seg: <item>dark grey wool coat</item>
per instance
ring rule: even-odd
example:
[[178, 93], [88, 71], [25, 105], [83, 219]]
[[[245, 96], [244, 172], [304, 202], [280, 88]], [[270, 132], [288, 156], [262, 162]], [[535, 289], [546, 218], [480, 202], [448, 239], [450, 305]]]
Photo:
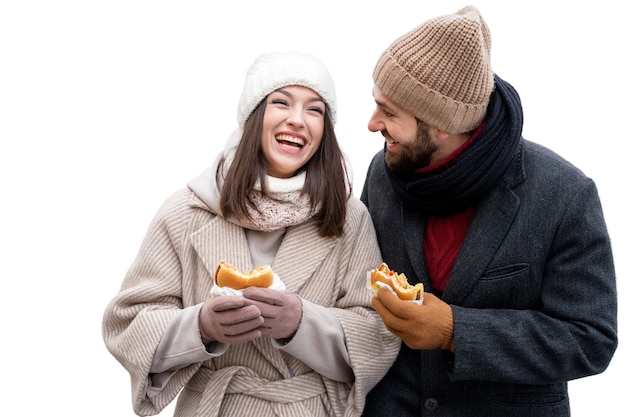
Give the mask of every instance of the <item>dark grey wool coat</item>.
[[[607, 368], [617, 346], [617, 309], [616, 280], [611, 245], [595, 183], [567, 161], [540, 145], [522, 139], [518, 155], [496, 187], [481, 200], [453, 268], [449, 283], [441, 298], [453, 308], [455, 352], [410, 350], [404, 343], [394, 366], [368, 396], [365, 416], [419, 416], [423, 415], [501, 417], [566, 416], [570, 415], [567, 381], [603, 372]], [[362, 196], [372, 215], [384, 259], [393, 269], [405, 273], [411, 282], [421, 281], [430, 290], [429, 277], [423, 254], [424, 215], [411, 210], [397, 199], [388, 180], [381, 151], [371, 162]]]

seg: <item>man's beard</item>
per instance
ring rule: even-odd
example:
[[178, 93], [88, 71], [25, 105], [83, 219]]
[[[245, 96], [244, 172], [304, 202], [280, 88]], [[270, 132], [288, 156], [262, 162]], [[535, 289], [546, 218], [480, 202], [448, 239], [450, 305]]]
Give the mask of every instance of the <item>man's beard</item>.
[[389, 170], [400, 174], [405, 173], [413, 172], [430, 164], [432, 155], [438, 150], [436, 145], [431, 139], [428, 133], [427, 127], [423, 123], [419, 123], [416, 138], [413, 142], [401, 146], [400, 152], [390, 153], [392, 152], [385, 152], [385, 161]]

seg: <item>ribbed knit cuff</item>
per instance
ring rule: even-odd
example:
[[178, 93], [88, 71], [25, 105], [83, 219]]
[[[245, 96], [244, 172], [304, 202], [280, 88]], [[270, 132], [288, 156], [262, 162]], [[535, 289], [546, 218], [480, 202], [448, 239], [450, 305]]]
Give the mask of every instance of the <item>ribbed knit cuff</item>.
[[454, 346], [454, 322], [452, 313], [452, 309], [450, 307], [449, 313], [446, 318], [446, 323], [443, 329], [442, 333], [443, 341], [441, 349], [449, 351], [454, 352], [455, 347]]

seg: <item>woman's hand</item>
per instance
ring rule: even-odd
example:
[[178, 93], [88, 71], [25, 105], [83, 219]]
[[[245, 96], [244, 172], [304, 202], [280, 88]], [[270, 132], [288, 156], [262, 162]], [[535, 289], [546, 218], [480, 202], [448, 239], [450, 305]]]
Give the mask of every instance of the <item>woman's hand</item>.
[[293, 337], [299, 326], [302, 316], [302, 302], [296, 293], [283, 292], [266, 288], [250, 287], [243, 290], [243, 296], [254, 306], [258, 307], [264, 320], [260, 329], [263, 336], [284, 341]]
[[199, 324], [202, 341], [206, 345], [214, 341], [230, 344], [248, 342], [261, 336], [261, 327], [264, 322], [260, 309], [241, 296], [219, 296], [210, 299], [205, 302], [202, 307], [199, 314]]

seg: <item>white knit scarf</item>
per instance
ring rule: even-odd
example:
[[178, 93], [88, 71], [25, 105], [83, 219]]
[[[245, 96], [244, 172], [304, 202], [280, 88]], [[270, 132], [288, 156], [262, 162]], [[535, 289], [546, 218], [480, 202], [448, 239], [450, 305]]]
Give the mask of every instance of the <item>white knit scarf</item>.
[[247, 206], [249, 215], [243, 219], [238, 219], [239, 223], [246, 228], [268, 232], [303, 223], [311, 218], [317, 210], [313, 211], [310, 206], [310, 201], [307, 195], [302, 195], [301, 191], [303, 187], [306, 173], [302, 172], [296, 176], [288, 179], [283, 179], [267, 176], [269, 193], [262, 195], [259, 181], [255, 186], [254, 190], [249, 193]]
[[[309, 196], [302, 193], [307, 172], [302, 172], [293, 177], [284, 179], [271, 176], [267, 176], [266, 195], [261, 194], [261, 183], [258, 179], [254, 188], [248, 196], [247, 206], [249, 215], [245, 219], [230, 220], [246, 228], [261, 231], [269, 232], [304, 223], [315, 215], [319, 208], [311, 209]], [[217, 186], [221, 193], [223, 181], [234, 158], [235, 147], [225, 150], [223, 162], [217, 171]]]

